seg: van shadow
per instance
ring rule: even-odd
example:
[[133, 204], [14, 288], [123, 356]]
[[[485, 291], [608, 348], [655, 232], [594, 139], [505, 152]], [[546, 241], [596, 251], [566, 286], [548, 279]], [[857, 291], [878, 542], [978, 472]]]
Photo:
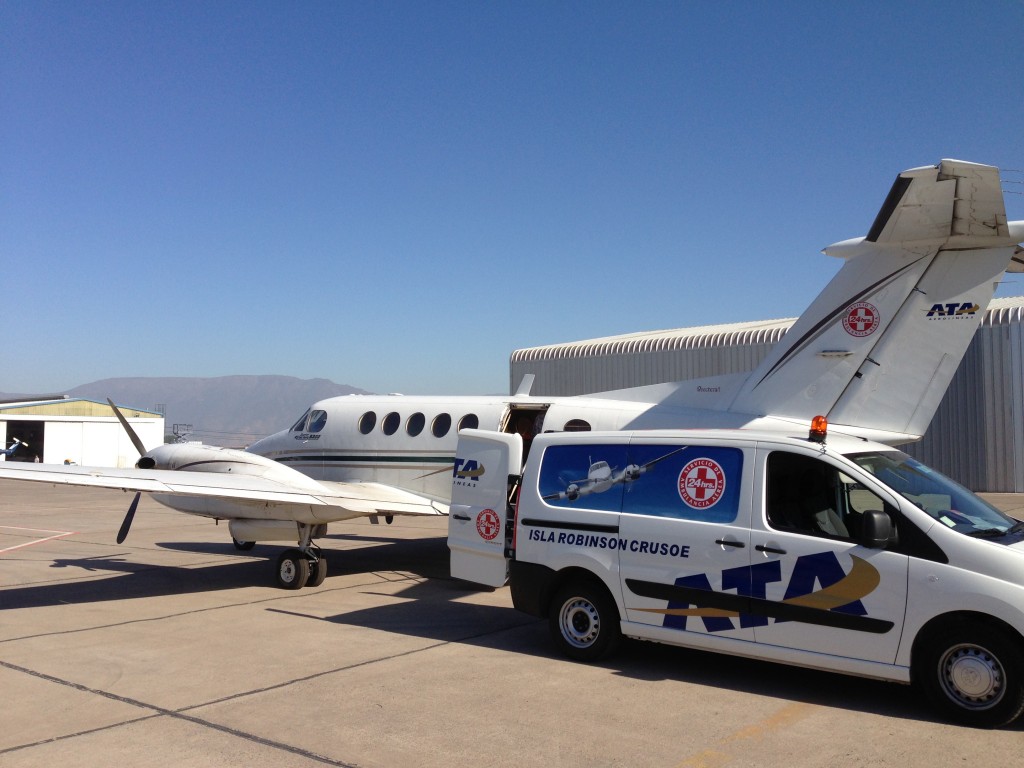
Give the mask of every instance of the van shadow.
[[[710, 688], [723, 688], [775, 699], [915, 721], [948, 724], [929, 709], [911, 686], [648, 642], [626, 639], [613, 657], [594, 665], [615, 675], [646, 682], [675, 682]], [[387, 592], [386, 597], [395, 602], [325, 617], [286, 610], [282, 612], [311, 619], [428, 639], [544, 658], [567, 664], [577, 664], [559, 654], [552, 643], [546, 621], [515, 611], [507, 590], [490, 591], [489, 604], [469, 602], [473, 595], [483, 593], [472, 585], [451, 579], [418, 582], [398, 592]], [[1007, 729], [1012, 732], [1024, 732], [1024, 719]]]

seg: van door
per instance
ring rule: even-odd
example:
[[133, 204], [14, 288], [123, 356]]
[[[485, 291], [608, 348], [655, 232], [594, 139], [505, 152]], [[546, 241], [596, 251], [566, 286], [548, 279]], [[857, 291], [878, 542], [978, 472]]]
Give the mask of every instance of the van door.
[[522, 440], [519, 435], [467, 429], [460, 431], [452, 480], [452, 491], [449, 515], [448, 545], [451, 552], [450, 565], [452, 577], [492, 587], [504, 586], [508, 578], [507, 536], [511, 536], [513, 522], [511, 517], [518, 492], [518, 480], [522, 464]]
[[629, 633], [660, 640], [715, 648], [736, 640], [754, 642], [753, 628], [745, 621], [750, 595], [749, 552], [753, 448], [724, 444], [687, 444], [634, 440], [629, 447], [629, 476], [633, 478], [624, 492], [620, 522], [619, 560], [626, 621], [633, 623]]
[[765, 508], [754, 515], [752, 526], [751, 570], [760, 575], [755, 635], [758, 644], [890, 664], [894, 663], [901, 637], [907, 599], [908, 555], [887, 549], [872, 549], [859, 544], [861, 514], [868, 509], [887, 511], [896, 523], [894, 501], [853, 467], [844, 466], [824, 456], [758, 446], [756, 484], [764, 490]]

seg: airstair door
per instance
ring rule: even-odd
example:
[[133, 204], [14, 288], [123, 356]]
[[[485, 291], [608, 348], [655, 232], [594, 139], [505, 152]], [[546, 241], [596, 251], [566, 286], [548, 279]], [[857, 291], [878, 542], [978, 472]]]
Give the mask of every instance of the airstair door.
[[449, 517], [448, 545], [450, 550], [450, 568], [452, 577], [496, 588], [506, 583], [508, 574], [508, 552], [514, 527], [513, 506], [518, 490], [518, 478], [521, 472], [522, 440], [519, 435], [467, 429], [460, 431], [455, 463]]

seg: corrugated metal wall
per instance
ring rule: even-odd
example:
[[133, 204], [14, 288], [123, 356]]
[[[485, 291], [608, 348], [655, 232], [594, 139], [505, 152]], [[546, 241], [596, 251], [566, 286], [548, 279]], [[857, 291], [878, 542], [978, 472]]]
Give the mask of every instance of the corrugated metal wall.
[[[902, 449], [975, 491], [1024, 493], [1024, 296], [994, 300], [947, 391], [923, 440]], [[682, 329], [514, 351], [510, 361], [510, 392], [515, 390], [524, 373], [536, 373], [532, 394], [552, 396], [574, 395], [753, 370], [794, 321], [790, 320], [710, 328]]]
[[1024, 344], [1024, 306], [991, 309], [985, 317], [925, 435], [919, 443], [904, 447], [905, 451], [974, 490], [997, 492], [1024, 492]]
[[781, 338], [794, 320], [768, 321], [758, 328], [745, 323], [743, 330], [730, 330], [731, 325], [634, 335], [562, 345], [516, 350], [510, 359], [510, 391], [515, 391], [524, 374], [533, 373], [537, 376], [531, 394], [546, 396], [563, 396], [593, 393], [631, 387], [749, 371], [756, 367], [767, 354], [772, 345]]

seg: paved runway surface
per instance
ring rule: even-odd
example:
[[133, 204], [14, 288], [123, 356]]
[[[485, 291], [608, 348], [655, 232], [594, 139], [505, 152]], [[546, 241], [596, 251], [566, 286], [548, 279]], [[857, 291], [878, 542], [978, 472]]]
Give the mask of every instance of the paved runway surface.
[[[1019, 766], [1024, 752], [1024, 722], [1001, 731], [976, 731], [938, 722], [907, 687], [631, 641], [614, 659], [594, 666], [571, 663], [554, 654], [545, 623], [513, 611], [508, 590], [476, 591], [449, 578], [445, 519], [398, 518], [392, 526], [356, 522], [334, 525], [324, 543], [330, 570], [323, 587], [286, 593], [273, 585], [274, 560], [283, 547], [259, 544], [250, 554], [234, 551], [225, 526], [172, 512], [143, 497], [129, 541], [117, 546], [114, 537], [131, 498], [123, 493], [0, 481], [0, 766], [274, 766], [672, 766]], [[1024, 518], [1023, 497], [1001, 496], [995, 502]]]

